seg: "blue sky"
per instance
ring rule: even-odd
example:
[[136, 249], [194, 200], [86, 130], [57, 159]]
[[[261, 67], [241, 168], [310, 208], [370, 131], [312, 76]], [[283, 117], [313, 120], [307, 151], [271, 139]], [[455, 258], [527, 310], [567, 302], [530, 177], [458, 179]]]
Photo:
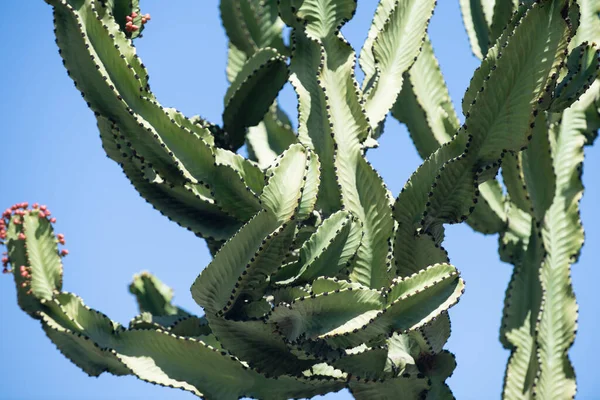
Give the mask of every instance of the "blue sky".
[[[51, 8], [42, 1], [5, 1], [0, 16], [0, 51], [4, 58], [0, 66], [1, 110], [0, 209], [22, 201], [46, 203], [58, 220], [57, 229], [66, 235], [70, 255], [65, 260], [64, 289], [81, 295], [89, 306], [100, 310], [125, 325], [137, 312], [135, 302], [126, 289], [133, 274], [141, 270], [150, 270], [175, 289], [177, 304], [191, 311], [200, 311], [190, 296], [189, 287], [210, 258], [204, 242], [157, 213], [134, 191], [116, 164], [104, 156], [94, 119], [63, 67], [53, 38]], [[152, 88], [163, 105], [178, 108], [187, 115], [199, 114], [219, 124], [225, 90], [226, 40], [219, 18], [217, 0], [193, 1], [143, 0], [143, 10], [154, 17], [136, 46], [150, 73]], [[445, 247], [467, 281], [467, 290], [460, 303], [452, 310], [452, 336], [447, 347], [457, 355], [458, 367], [449, 382], [457, 399], [499, 399], [507, 353], [497, 341], [504, 294], [512, 266], [498, 262], [497, 237], [475, 234], [466, 225], [449, 227]], [[0, 399], [14, 400], [61, 399], [193, 399], [192, 394], [150, 385], [131, 377], [103, 376], [91, 379], [64, 358], [45, 336], [38, 323], [18, 309], [13, 281], [8, 275], [0, 278]], [[587, 149], [584, 179], [586, 191], [581, 207], [587, 238], [582, 257], [573, 270], [573, 281], [580, 308], [578, 336], [570, 354], [577, 372], [579, 387], [578, 399], [597, 399], [600, 388], [595, 361], [600, 319], [596, 283], [600, 281], [600, 272], [595, 261], [600, 255], [600, 213], [594, 204], [600, 203], [600, 180], [593, 175], [600, 170], [600, 148]], [[429, 30], [455, 105], [459, 103], [478, 61], [470, 52], [456, 0], [440, 0]], [[369, 152], [369, 158], [382, 175], [394, 195], [421, 162], [404, 128], [390, 117], [379, 149]], [[343, 31], [355, 48], [362, 46], [376, 4], [375, 0], [360, 0], [357, 15]], [[296, 99], [288, 86], [282, 94], [283, 107], [293, 114]], [[326, 396], [325, 399], [351, 399], [346, 391]]]

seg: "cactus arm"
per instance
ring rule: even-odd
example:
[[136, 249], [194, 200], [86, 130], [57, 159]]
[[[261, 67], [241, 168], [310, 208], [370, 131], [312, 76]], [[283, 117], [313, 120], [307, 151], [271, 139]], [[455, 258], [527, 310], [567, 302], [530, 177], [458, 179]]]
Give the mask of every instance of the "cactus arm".
[[[320, 50], [306, 35], [302, 29], [292, 29], [292, 36], [293, 45], [290, 69], [291, 71], [290, 81], [298, 97], [298, 141], [307, 147], [313, 149], [317, 154], [322, 166], [321, 178], [322, 184], [319, 189], [317, 208], [322, 210], [326, 214], [331, 214], [340, 208], [341, 203], [340, 192], [336, 181], [334, 161], [334, 149], [336, 145], [334, 139], [332, 129], [327, 118], [324, 94], [319, 86]], [[283, 16], [287, 8], [282, 1], [280, 9]]]
[[[376, 77], [365, 76], [365, 81], [369, 82], [366, 87], [365, 110], [372, 129], [376, 128], [383, 121], [395, 102], [401, 90], [403, 81], [403, 75], [416, 60], [426, 33], [427, 26], [435, 5], [435, 0], [414, 0], [410, 1], [396, 1], [393, 9], [385, 16], [387, 21], [374, 38], [371, 50], [374, 54]], [[375, 18], [379, 20], [382, 16], [377, 13]], [[379, 25], [377, 20], [374, 25]]]
[[6, 241], [8, 249], [8, 257], [11, 263], [16, 286], [19, 306], [30, 315], [34, 315], [39, 310], [39, 302], [33, 299], [51, 300], [56, 292], [62, 289], [62, 268], [58, 248], [58, 240], [55, 236], [50, 222], [44, 215], [44, 211], [38, 210], [20, 215], [23, 208], [14, 210], [19, 213], [11, 216], [5, 212], [2, 220], [8, 227]]
[[429, 38], [426, 36], [416, 62], [407, 73], [401, 92], [392, 110], [392, 115], [401, 122], [407, 125], [411, 137], [420, 156], [425, 159], [439, 148], [441, 144], [447, 143], [461, 126], [455, 111], [445, 82]]
[[463, 18], [464, 25], [470, 42], [472, 51], [475, 56], [480, 59], [484, 58], [489, 48], [490, 40], [490, 34], [488, 26], [488, 16], [485, 11], [486, 5], [490, 3], [493, 4], [493, 0], [460, 0], [460, 6]]
[[[224, 351], [202, 342], [199, 338], [205, 338], [212, 343], [218, 343], [202, 318], [178, 316], [177, 320], [168, 327], [153, 327], [125, 329], [102, 314], [85, 306], [80, 298], [72, 294], [59, 291], [60, 285], [55, 284], [62, 281], [62, 265], [56, 270], [57, 261], [46, 254], [56, 254], [56, 243], [50, 221], [45, 217], [40, 217], [41, 210], [30, 210], [24, 207], [23, 223], [8, 215], [7, 243], [11, 265], [27, 261], [27, 280], [31, 282], [50, 282], [47, 278], [59, 275], [51, 291], [52, 295], [49, 299], [44, 291], [39, 291], [36, 284], [21, 294], [29, 299], [28, 311], [34, 318], [39, 319], [45, 332], [63, 354], [90, 375], [97, 376], [104, 372], [120, 375], [132, 374], [141, 379], [157, 384], [184, 389], [201, 397], [233, 399], [243, 396], [253, 396], [263, 398], [309, 397], [341, 389], [346, 383], [337, 379], [322, 381], [323, 377], [315, 373], [310, 379], [281, 376], [278, 380], [269, 378]], [[140, 303], [157, 313], [165, 312], [170, 313], [179, 311], [165, 306], [170, 300], [170, 292], [156, 280], [140, 278], [133, 283]], [[25, 229], [35, 227], [36, 231], [28, 239], [16, 233], [16, 227]], [[21, 284], [21, 268], [13, 270], [16, 283]], [[26, 253], [22, 252], [25, 240], [29, 240]], [[149, 306], [148, 296], [154, 299]], [[156, 289], [152, 294], [149, 288]], [[156, 301], [159, 296], [163, 301]]]
[[222, 147], [227, 147], [232, 150], [236, 150], [243, 145], [247, 127], [255, 126], [262, 120], [288, 78], [288, 68], [284, 57], [271, 48], [263, 48], [256, 51], [246, 62], [235, 78], [228, 90], [225, 97], [225, 108], [223, 114], [224, 129], [226, 133]]
[[[533, 6], [513, 34], [485, 85], [477, 96], [464, 125], [454, 139], [431, 156], [417, 172], [418, 179], [433, 180], [433, 187], [429, 194], [420, 193], [418, 198], [428, 197], [425, 213], [421, 219], [422, 229], [426, 231], [442, 221], [457, 221], [466, 218], [472, 205], [458, 199], [477, 198], [476, 184], [489, 179], [499, 166], [498, 162], [506, 150], [517, 150], [527, 143], [527, 139], [532, 129], [533, 114], [537, 107], [538, 97], [542, 96], [547, 83], [552, 81], [550, 76], [563, 57], [568, 33], [567, 24], [558, 11], [546, 2], [546, 6]], [[406, 187], [397, 200], [397, 205], [406, 197], [415, 195], [414, 191], [429, 190], [429, 185], [418, 186], [414, 183]], [[537, 79], [520, 82], [521, 73], [534, 73]], [[417, 216], [401, 217], [397, 211], [396, 216], [400, 222], [406, 220], [416, 223]], [[514, 80], [507, 80], [504, 70], [517, 74]], [[522, 57], [518, 54], [527, 54], [529, 50], [532, 57]], [[547, 61], [543, 64], [537, 63], [542, 56]], [[511, 129], [506, 130], [505, 121], [509, 121]], [[531, 35], [532, 31], [540, 31], [539, 35]], [[437, 170], [443, 166], [443, 170], [438, 175]], [[535, 37], [541, 40], [531, 40]]]
[[535, 336], [536, 332], [536, 321], [540, 307], [542, 290], [539, 277], [540, 264], [543, 258], [543, 245], [538, 237], [539, 229], [533, 224], [531, 228], [532, 235], [528, 243], [526, 252], [521, 260], [514, 260], [515, 267], [507, 291], [501, 327], [501, 340], [506, 348], [511, 349], [511, 355], [508, 362], [504, 381], [503, 398], [508, 400], [517, 399], [528, 399], [532, 397], [532, 387], [537, 369]]
[[519, 0], [495, 0], [495, 4], [493, 6], [493, 13], [491, 22], [489, 25], [489, 43], [495, 43], [502, 34], [504, 29], [509, 21], [511, 20], [513, 14], [517, 9], [519, 5]]
[[451, 376], [456, 366], [456, 360], [454, 355], [448, 351], [444, 351], [432, 357], [426, 357], [422, 360], [418, 360], [424, 364], [424, 369], [426, 374], [430, 379], [431, 388], [427, 394], [426, 400], [451, 400], [455, 399], [449, 387], [445, 382], [446, 379]]
[[300, 267], [296, 275], [292, 278], [278, 283], [299, 285], [311, 282], [320, 276], [337, 276], [345, 268], [349, 268], [351, 258], [355, 256], [361, 241], [362, 233], [357, 221], [348, 213], [344, 211], [339, 211], [323, 221], [312, 236], [301, 246], [298, 263]]
[[579, 202], [583, 194], [583, 185], [581, 181], [581, 171], [583, 160], [583, 147], [587, 140], [581, 133], [585, 125], [581, 110], [576, 108], [565, 111], [557, 134], [554, 155], [554, 168], [556, 175], [556, 192], [553, 203], [547, 211], [542, 231], [543, 239], [547, 254], [541, 268], [540, 279], [543, 290], [543, 306], [538, 326], [538, 350], [539, 374], [536, 380], [535, 394], [539, 397], [552, 396], [559, 398], [569, 398], [575, 395], [576, 391], [574, 372], [567, 354], [574, 340], [577, 327], [577, 305], [573, 292], [570, 271], [571, 264], [577, 261], [584, 241], [584, 235], [579, 213]]
[[521, 210], [530, 214], [531, 207], [531, 203], [525, 181], [523, 170], [523, 159], [522, 153], [513, 153], [506, 154], [502, 162], [502, 175], [503, 181], [507, 190], [508, 196], [513, 204]]
[[[223, 203], [227, 214], [233, 215], [243, 222], [260, 209], [257, 199], [246, 190], [247, 186], [238, 172], [211, 161], [215, 159], [212, 148], [213, 138], [209, 130], [196, 124], [170, 109], [164, 109], [154, 99], [147, 86], [147, 75], [130, 42], [120, 30], [111, 13], [99, 1], [87, 0], [72, 6], [68, 1], [51, 1], [54, 7], [57, 41], [69, 72], [98, 118], [107, 118], [119, 133], [121, 145], [151, 166], [158, 177], [169, 185], [179, 187], [186, 185], [189, 181], [210, 186], [215, 195], [217, 204]], [[203, 230], [175, 217], [178, 223], [197, 231]], [[163, 190], [160, 198], [167, 200], [168, 191]], [[232, 194], [239, 198], [231, 205]], [[156, 208], [165, 210], [164, 202]], [[248, 203], [238, 201], [241, 195]], [[148, 192], [148, 184], [142, 182], [146, 187], [144, 192]], [[170, 200], [176, 204], [180, 200]], [[207, 208], [201, 204], [199, 208]]]
[[243, 223], [210, 199], [210, 193], [200, 194], [196, 188], [192, 188], [189, 184], [185, 186], [174, 186], [165, 182], [147, 165], [128, 148], [120, 137], [120, 132], [116, 126], [103, 117], [98, 116], [98, 126], [104, 149], [109, 157], [119, 162], [122, 170], [141, 196], [147, 200], [153, 207], [175, 222], [202, 237], [223, 240], [232, 236]]
[[[359, 250], [352, 273], [352, 279], [366, 284], [371, 287], [379, 288], [389, 283], [386, 258], [389, 252], [388, 241], [392, 233], [393, 225], [387, 192], [379, 176], [363, 157], [361, 142], [368, 136], [369, 126], [361, 105], [359, 89], [353, 71], [356, 56], [339, 31], [343, 23], [352, 16], [356, 5], [353, 1], [344, 1], [338, 5], [326, 4], [319, 0], [305, 1], [294, 13], [302, 23], [291, 21], [295, 26], [296, 51], [310, 54], [314, 63], [311, 73], [295, 77], [302, 79], [296, 86], [302, 103], [304, 95], [301, 90], [308, 87], [313, 91], [312, 96], [320, 99], [318, 113], [327, 119], [320, 119], [329, 127], [325, 136], [334, 149], [327, 145], [328, 150], [320, 159], [325, 169], [329, 167], [332, 159], [336, 182], [328, 182], [324, 173], [322, 187], [333, 185], [339, 186], [343, 207], [354, 214], [363, 224], [364, 235], [362, 245]], [[305, 140], [302, 130], [298, 130], [300, 142]], [[292, 10], [290, 6], [282, 3], [280, 9]], [[321, 129], [312, 131], [321, 134]], [[295, 61], [292, 56], [292, 70]], [[325, 58], [319, 63], [321, 55]]]
[[[417, 60], [406, 75], [402, 90], [392, 110], [392, 115], [401, 122], [406, 124], [412, 139], [421, 157], [425, 159], [445, 143], [449, 142], [460, 126], [459, 121], [453, 106], [437, 60], [427, 36]], [[501, 231], [505, 225], [504, 199], [500, 185], [492, 180], [480, 185], [481, 198], [467, 222], [473, 229], [485, 233], [493, 233]]]
[[221, 13], [221, 18], [226, 32], [233, 46], [243, 52], [248, 56], [252, 56], [259, 48], [272, 47], [278, 50], [281, 54], [286, 54], [286, 48], [282, 39], [283, 22], [278, 18], [277, 2], [274, 0], [221, 0], [219, 5]]
[[552, 204], [554, 195], [556, 190], [556, 177], [553, 162], [552, 152], [548, 130], [548, 122], [545, 113], [540, 113], [537, 118], [531, 145], [528, 149], [522, 152], [522, 161], [524, 177], [523, 181], [528, 189], [532, 217], [537, 221], [542, 221], [547, 211]]
[[572, 105], [587, 90], [600, 75], [599, 71], [600, 69], [600, 51], [595, 44], [590, 45], [584, 42], [570, 53], [566, 64], [567, 72], [562, 81], [559, 82], [553, 93], [553, 98], [549, 108], [553, 112], [560, 112]]
[[172, 304], [173, 292], [170, 288], [153, 275], [147, 272], [135, 275], [133, 280], [129, 287], [129, 291], [135, 296], [140, 312], [147, 312], [154, 316], [178, 316], [179, 318], [190, 315], [187, 312], [177, 307]]

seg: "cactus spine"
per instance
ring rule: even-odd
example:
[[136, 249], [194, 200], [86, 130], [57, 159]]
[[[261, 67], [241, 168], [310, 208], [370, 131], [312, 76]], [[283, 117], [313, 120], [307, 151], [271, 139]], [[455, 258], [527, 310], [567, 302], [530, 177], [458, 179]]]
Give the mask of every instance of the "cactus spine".
[[[143, 380], [188, 391], [206, 399], [235, 399], [245, 396], [268, 399], [302, 398], [349, 388], [356, 399], [451, 399], [453, 395], [445, 381], [456, 365], [453, 354], [443, 348], [451, 331], [447, 310], [459, 301], [465, 284], [442, 246], [445, 224], [466, 221], [483, 233], [501, 233], [504, 245], [501, 255], [515, 263], [515, 293], [507, 304], [504, 340], [513, 353], [507, 374], [506, 397], [528, 376], [536, 376], [532, 393], [571, 395], [572, 370], [559, 371], [572, 340], [576, 312], [568, 278], [571, 257], [578, 254], [582, 241], [577, 205], [583, 189], [577, 178], [584, 143], [595, 134], [592, 117], [597, 115], [597, 54], [594, 47], [583, 42], [592, 36], [595, 22], [579, 18], [579, 5], [569, 0], [544, 0], [517, 5], [505, 1], [465, 13], [468, 32], [477, 37], [475, 53], [485, 57], [464, 97], [465, 124], [459, 125], [426, 33], [435, 0], [381, 0], [358, 61], [366, 76], [361, 84], [353, 74], [357, 56], [340, 31], [356, 12], [356, 0], [222, 0], [219, 7], [229, 40], [228, 88], [221, 126], [161, 105], [150, 90], [148, 74], [133, 45], [151, 18], [132, 0], [48, 0], [54, 11], [56, 40], [68, 72], [94, 113], [106, 154], [119, 164], [136, 190], [162, 214], [205, 239], [215, 257], [191, 286], [192, 295], [206, 313], [201, 318], [172, 304], [171, 290], [148, 272], [135, 277], [130, 289], [141, 310], [127, 328], [86, 306], [80, 298], [62, 290], [63, 235], [53, 235], [53, 220], [46, 208], [17, 204], [2, 215], [0, 237], [9, 250], [3, 262], [17, 284], [19, 306], [36, 320], [64, 355], [88, 374], [134, 375]], [[388, 111], [407, 125], [424, 161], [394, 200], [365, 155], [382, 133]], [[298, 132], [275, 99], [285, 82], [291, 82], [298, 97]], [[504, 198], [495, 177], [501, 167], [511, 200]], [[291, 27], [291, 47], [283, 41], [283, 25]], [[514, 313], [529, 309], [529, 326]], [[247, 143], [248, 160], [235, 152]], [[588, 125], [574, 130], [572, 121], [583, 119]], [[559, 229], [567, 224], [572, 234]]]

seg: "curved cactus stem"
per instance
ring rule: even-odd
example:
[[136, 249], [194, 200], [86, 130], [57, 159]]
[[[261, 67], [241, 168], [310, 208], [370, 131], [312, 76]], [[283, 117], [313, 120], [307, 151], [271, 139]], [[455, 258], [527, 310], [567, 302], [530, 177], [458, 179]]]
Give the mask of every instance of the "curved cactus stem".
[[[413, 67], [406, 73], [402, 90], [392, 110], [392, 115], [401, 122], [406, 124], [412, 139], [421, 157], [425, 160], [442, 145], [450, 141], [461, 126], [453, 106], [437, 60], [430, 42], [426, 36], [422, 49]], [[472, 228], [483, 233], [495, 233], [504, 229], [505, 223], [504, 199], [500, 185], [494, 179], [480, 185], [481, 198], [467, 222]]]
[[263, 48], [256, 51], [245, 63], [234, 79], [225, 96], [225, 106], [223, 117], [225, 136], [216, 138], [220, 147], [224, 147], [234, 151], [240, 148], [244, 143], [247, 128], [259, 124], [275, 100], [279, 92], [287, 80], [289, 72], [285, 58], [272, 48]]
[[566, 74], [558, 84], [554, 90], [552, 102], [549, 107], [549, 111], [554, 112], [560, 112], [572, 105], [585, 92], [600, 75], [600, 51], [595, 44], [590, 45], [585, 42], [572, 51], [567, 60], [566, 66], [567, 70]]
[[278, 15], [277, 0], [221, 0], [219, 5], [221, 13], [221, 18], [226, 32], [231, 44], [248, 56], [252, 56], [259, 48], [272, 47], [278, 50], [281, 54], [286, 54], [286, 48], [282, 39], [282, 34], [283, 24]]
[[[400, 225], [396, 233], [395, 250], [412, 242], [418, 224], [423, 231], [439, 236], [440, 224], [462, 221], [473, 211], [480, 193], [477, 187], [482, 182], [491, 178], [496, 172], [503, 156], [507, 150], [518, 150], [527, 143], [532, 129], [539, 99], [543, 97], [547, 85], [553, 81], [551, 76], [563, 58], [569, 33], [568, 26], [558, 7], [551, 7], [551, 1], [533, 5], [507, 39], [502, 57], [498, 57], [489, 75], [472, 103], [464, 125], [453, 139], [430, 156], [411, 178], [396, 201], [394, 216]], [[534, 74], [537, 80], [525, 79], [520, 83], [521, 73]], [[507, 80], [508, 71], [515, 80]], [[523, 57], [519, 55], [528, 53], [532, 57]], [[539, 63], [540, 57], [544, 58], [545, 63]], [[415, 271], [400, 272], [400, 274], [407, 274]], [[474, 199], [469, 206], [468, 198]], [[505, 123], [511, 124], [509, 129]]]
[[416, 60], [425, 36], [428, 24], [436, 4], [435, 0], [419, 0], [395, 1], [393, 7], [389, 7], [390, 0], [384, 0], [378, 7], [375, 16], [371, 33], [380, 28], [376, 33], [368, 38], [362, 52], [372, 52], [373, 54], [361, 59], [361, 64], [372, 63], [368, 70], [372, 70], [371, 74], [366, 74], [363, 86], [365, 93], [365, 109], [371, 128], [375, 130], [383, 121], [394, 104], [401, 90], [404, 79], [403, 75]]
[[172, 305], [173, 290], [153, 275], [147, 272], [143, 272], [135, 275], [132, 282], [129, 287], [129, 291], [135, 296], [140, 312], [145, 312], [149, 313], [153, 316], [176, 316], [179, 318], [189, 316], [189, 313], [178, 307]]
[[460, 0], [460, 4], [464, 25], [468, 35], [473, 54], [479, 59], [483, 59], [487, 53], [490, 43], [489, 25], [488, 20], [491, 16], [488, 12], [493, 5], [493, 0]]
[[362, 233], [357, 221], [348, 213], [344, 211], [339, 211], [323, 221], [312, 236], [306, 241], [300, 249], [298, 263], [300, 268], [295, 277], [287, 280], [278, 282], [278, 284], [300, 284], [312, 282], [316, 278], [320, 276], [337, 276], [344, 268], [349, 266], [351, 258], [355, 256], [357, 250], [360, 245]]

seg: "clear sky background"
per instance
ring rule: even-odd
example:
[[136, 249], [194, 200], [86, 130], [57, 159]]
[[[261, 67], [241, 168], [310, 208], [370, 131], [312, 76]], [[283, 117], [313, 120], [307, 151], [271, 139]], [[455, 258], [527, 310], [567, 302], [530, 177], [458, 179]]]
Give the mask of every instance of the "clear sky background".
[[[175, 289], [177, 304], [189, 310], [201, 312], [189, 293], [190, 284], [211, 259], [204, 242], [159, 214], [138, 195], [117, 166], [103, 152], [93, 116], [66, 73], [54, 43], [51, 8], [41, 0], [3, 0], [0, 5], [0, 92], [0, 209], [19, 201], [36, 201], [47, 204], [58, 219], [57, 231], [65, 233], [70, 254], [65, 261], [64, 289], [81, 295], [88, 305], [125, 324], [137, 313], [136, 305], [127, 288], [133, 274], [141, 270], [150, 270]], [[226, 38], [220, 23], [217, 0], [143, 0], [141, 11], [153, 14], [143, 39], [136, 42], [140, 56], [148, 67], [153, 90], [163, 105], [177, 108], [189, 116], [197, 114], [220, 124], [226, 83]], [[498, 340], [503, 299], [512, 266], [498, 262], [496, 235], [484, 237], [464, 225], [449, 227], [445, 247], [466, 280], [468, 289], [458, 305], [451, 310], [452, 336], [447, 347], [457, 355], [458, 366], [449, 383], [457, 399], [498, 399], [501, 393], [505, 363], [509, 353], [502, 348]], [[11, 276], [0, 276], [0, 400], [77, 399], [193, 399], [190, 393], [154, 386], [131, 377], [105, 375], [91, 379], [62, 356], [45, 336], [39, 324], [17, 308], [14, 284]], [[573, 281], [580, 308], [578, 336], [570, 354], [577, 373], [579, 387], [578, 400], [600, 399], [600, 375], [596, 366], [600, 324], [598, 284], [600, 277], [597, 260], [600, 256], [600, 178], [600, 148], [587, 148], [584, 181], [587, 189], [581, 206], [587, 239], [580, 262], [573, 268]], [[470, 52], [460, 16], [458, 0], [440, 0], [431, 23], [430, 34], [454, 102], [457, 106], [479, 61]], [[396, 195], [412, 172], [421, 162], [404, 127], [389, 117], [380, 148], [367, 155]], [[376, 0], [359, 0], [357, 16], [343, 31], [355, 48], [361, 48], [376, 5]], [[288, 86], [282, 95], [284, 109], [293, 114], [296, 108], [295, 97]], [[327, 400], [352, 398], [347, 391], [325, 396]]]

